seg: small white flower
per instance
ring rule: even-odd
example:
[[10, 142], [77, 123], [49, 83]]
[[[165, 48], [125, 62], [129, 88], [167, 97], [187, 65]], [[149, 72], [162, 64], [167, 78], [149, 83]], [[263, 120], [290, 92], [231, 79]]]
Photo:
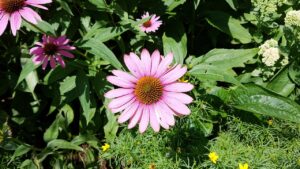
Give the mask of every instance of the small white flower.
[[288, 26], [295, 26], [300, 27], [300, 10], [294, 10], [287, 12], [285, 19], [285, 25]]
[[273, 48], [270, 48], [264, 51], [264, 53], [262, 55], [262, 61], [265, 65], [270, 66], [274, 66], [277, 60], [279, 60], [280, 57], [279, 50], [278, 48], [271, 47]]
[[268, 39], [270, 40], [265, 41], [265, 43], [260, 46], [259, 49], [260, 49], [258, 53], [260, 55], [261, 55], [268, 49], [273, 47], [275, 47], [273, 48], [278, 47], [278, 42], [277, 41], [273, 39]]

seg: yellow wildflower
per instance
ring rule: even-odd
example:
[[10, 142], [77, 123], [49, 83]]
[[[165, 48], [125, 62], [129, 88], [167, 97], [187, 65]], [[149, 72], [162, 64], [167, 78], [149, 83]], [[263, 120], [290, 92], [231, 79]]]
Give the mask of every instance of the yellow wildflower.
[[267, 122], [270, 127], [273, 123], [273, 120], [271, 119], [267, 121]]
[[219, 157], [216, 152], [210, 152], [208, 156], [211, 162], [212, 161], [215, 165]]
[[243, 164], [239, 163], [239, 169], [248, 169], [249, 165], [248, 167], [248, 163]]
[[177, 81], [187, 83], [189, 81], [187, 80], [183, 77], [181, 78]]
[[111, 146], [107, 143], [106, 143], [102, 146], [101, 147], [103, 152], [107, 151], [110, 147]]

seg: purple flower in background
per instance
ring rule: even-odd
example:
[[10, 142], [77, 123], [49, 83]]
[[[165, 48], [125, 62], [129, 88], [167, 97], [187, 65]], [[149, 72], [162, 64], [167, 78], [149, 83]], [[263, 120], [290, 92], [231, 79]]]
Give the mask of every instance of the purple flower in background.
[[[158, 19], [161, 17], [154, 15], [156, 14], [152, 15], [150, 19], [142, 24], [141, 26], [140, 24], [140, 27], [142, 31], [147, 33], [152, 32], [153, 32], [157, 31], [160, 26], [162, 23], [163, 22]], [[142, 19], [147, 18], [150, 16], [148, 12], [146, 12], [142, 17]]]
[[41, 17], [35, 11], [30, 8], [29, 7], [29, 6], [33, 6], [39, 8], [47, 10], [48, 9], [41, 4], [45, 4], [50, 3], [53, 1], [51, 0], [0, 0], [0, 36], [2, 35], [7, 26], [9, 21], [10, 21], [10, 25], [12, 32], [12, 33], [15, 37], [17, 30], [19, 30], [22, 22], [22, 18], [29, 22], [33, 24], [37, 24], [37, 22], [41, 20]]
[[71, 46], [68, 44], [70, 40], [65, 37], [67, 36], [61, 36], [57, 38], [49, 36], [44, 35], [42, 39], [42, 42], [36, 42], [36, 47], [34, 47], [30, 50], [30, 54], [34, 55], [33, 61], [36, 65], [42, 63], [42, 67], [44, 71], [45, 70], [47, 66], [49, 59], [50, 61], [50, 65], [53, 70], [56, 66], [57, 61], [63, 68], [65, 67], [65, 63], [62, 57], [63, 56], [70, 58], [74, 58], [73, 54], [68, 51], [73, 50], [75, 50], [75, 47]]

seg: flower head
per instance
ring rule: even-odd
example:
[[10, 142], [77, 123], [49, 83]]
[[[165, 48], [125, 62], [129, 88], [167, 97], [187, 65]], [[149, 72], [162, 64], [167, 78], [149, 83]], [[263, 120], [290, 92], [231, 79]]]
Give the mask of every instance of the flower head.
[[174, 116], [181, 115], [187, 115], [191, 113], [190, 109], [186, 105], [194, 100], [190, 97], [182, 92], [187, 92], [193, 89], [193, 85], [189, 83], [177, 82], [186, 72], [188, 68], [177, 65], [170, 66], [173, 60], [173, 54], [169, 53], [166, 57], [161, 56], [158, 50], [154, 51], [151, 55], [145, 48], [141, 53], [141, 60], [136, 54], [132, 53], [123, 57], [126, 65], [130, 71], [129, 73], [118, 70], [113, 70], [112, 72], [115, 76], [108, 76], [107, 81], [121, 88], [111, 90], [105, 94], [105, 98], [114, 99], [109, 103], [108, 107], [113, 113], [122, 112], [118, 120], [119, 123], [123, 123], [129, 120], [128, 129], [132, 128], [139, 123], [139, 130], [142, 134], [147, 128], [149, 123], [155, 132], [159, 131], [161, 126], [166, 129], [175, 124]]
[[285, 25], [288, 26], [295, 26], [300, 27], [300, 10], [297, 11], [293, 10], [292, 11], [288, 11], [285, 18]]
[[248, 163], [243, 164], [239, 163], [239, 169], [248, 169], [249, 165], [248, 167]]
[[[154, 15], [156, 14], [152, 15], [150, 19], [145, 22], [141, 25], [140, 26], [140, 27], [142, 31], [147, 33], [151, 32], [155, 32], [157, 29], [158, 31], [158, 29], [162, 23], [163, 22], [158, 19], [161, 17]], [[149, 13], [147, 11], [143, 16], [142, 14], [142, 19], [150, 17]]]
[[102, 146], [101, 147], [101, 148], [103, 152], [107, 151], [110, 147], [111, 146], [107, 143], [106, 143]]
[[49, 36], [44, 35], [42, 39], [42, 42], [38, 42], [37, 41], [36, 46], [31, 49], [30, 50], [30, 54], [34, 55], [33, 61], [36, 65], [37, 64], [43, 63], [41, 67], [45, 70], [47, 66], [49, 59], [50, 61], [50, 65], [52, 69], [56, 67], [56, 63], [58, 62], [62, 67], [65, 67], [65, 63], [61, 56], [64, 56], [70, 58], [74, 58], [74, 55], [67, 51], [74, 50], [75, 50], [75, 47], [71, 46], [68, 44], [70, 40], [65, 37], [67, 36], [61, 36], [57, 38]]
[[39, 8], [47, 10], [48, 9], [42, 5], [45, 4], [50, 3], [53, 1], [51, 0], [0, 0], [0, 36], [1, 36], [6, 28], [9, 21], [10, 21], [10, 25], [12, 32], [12, 33], [15, 37], [17, 30], [19, 30], [21, 26], [22, 18], [29, 22], [33, 24], [37, 24], [37, 22], [41, 20], [41, 18], [35, 11], [30, 8], [29, 7], [29, 6], [33, 6]]
[[219, 157], [216, 152], [210, 152], [208, 156], [211, 162], [212, 161], [215, 165]]
[[274, 66], [278, 59], [279, 60], [280, 58], [279, 49], [277, 48], [272, 47], [272, 48], [267, 49], [262, 55], [262, 61], [265, 65], [270, 66]]

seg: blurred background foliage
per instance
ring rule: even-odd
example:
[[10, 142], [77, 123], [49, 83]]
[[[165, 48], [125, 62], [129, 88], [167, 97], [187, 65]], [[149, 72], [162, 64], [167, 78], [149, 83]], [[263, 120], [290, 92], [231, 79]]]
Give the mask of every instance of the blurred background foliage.
[[[300, 27], [286, 24], [285, 18], [288, 11], [300, 9], [299, 0], [140, 0], [58, 0], [48, 5], [49, 11], [39, 11], [44, 21], [35, 26], [23, 22], [21, 31], [14, 38], [8, 30], [0, 38], [0, 158], [1, 168], [135, 168], [237, 168], [238, 163], [248, 162], [251, 168], [299, 168], [300, 144], [299, 139], [300, 125], [300, 90], [299, 49]], [[108, 102], [102, 95], [113, 87], [106, 82], [106, 77], [113, 68], [123, 69], [123, 55], [131, 51], [139, 53], [143, 47], [151, 51], [158, 49], [163, 53], [173, 52], [175, 56], [174, 62], [187, 65], [190, 71], [184, 78], [196, 86], [191, 94], [195, 100], [191, 106], [192, 115], [182, 118], [177, 118], [176, 126], [168, 131], [157, 133], [150, 131], [142, 135], [138, 134], [135, 129], [128, 131], [125, 125], [118, 125], [116, 118], [106, 107]], [[29, 50], [44, 34], [55, 36], [66, 35], [77, 48], [75, 52], [76, 58], [68, 61], [65, 69], [58, 67], [53, 70], [43, 70], [31, 62]], [[277, 41], [281, 59], [271, 67], [266, 66], [259, 54], [260, 46], [270, 39]], [[160, 16], [163, 23], [158, 32], [146, 34], [140, 31], [139, 26], [144, 20], [137, 21], [146, 11]], [[207, 154], [212, 151], [218, 152], [220, 158], [216, 165], [209, 161]], [[110, 148], [104, 152], [100, 147], [109, 142]], [[289, 63], [283, 64], [278, 62], [287, 58]], [[254, 70], [259, 70], [261, 74], [253, 75]]]

